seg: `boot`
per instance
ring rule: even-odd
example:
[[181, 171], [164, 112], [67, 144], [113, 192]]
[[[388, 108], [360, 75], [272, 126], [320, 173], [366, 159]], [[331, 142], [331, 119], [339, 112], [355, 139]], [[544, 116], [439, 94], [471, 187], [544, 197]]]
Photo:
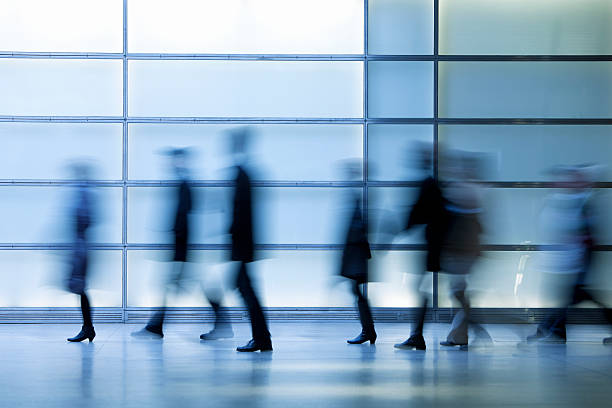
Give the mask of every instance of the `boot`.
[[352, 344], [361, 344], [370, 341], [370, 344], [374, 345], [377, 337], [377, 335], [375, 332], [369, 333], [363, 331], [356, 337], [352, 339], [348, 340], [347, 339], [347, 343]]
[[393, 345], [396, 348], [401, 349], [414, 350], [412, 349], [421, 350], [426, 350], [426, 344], [422, 335], [414, 334], [409, 337], [408, 339], [401, 343]]
[[67, 341], [72, 342], [81, 342], [85, 340], [85, 339], [89, 339], [89, 342], [92, 342], [95, 337], [96, 334], [93, 326], [87, 326], [83, 325], [81, 331], [75, 336], [67, 339]]

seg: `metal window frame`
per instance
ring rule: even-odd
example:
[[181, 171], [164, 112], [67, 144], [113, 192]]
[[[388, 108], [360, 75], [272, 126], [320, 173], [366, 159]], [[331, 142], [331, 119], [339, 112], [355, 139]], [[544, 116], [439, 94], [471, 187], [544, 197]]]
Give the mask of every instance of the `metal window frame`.
[[[129, 243], [127, 226], [128, 218], [127, 210], [128, 189], [140, 187], [168, 187], [176, 184], [171, 180], [129, 180], [128, 173], [129, 123], [168, 124], [360, 124], [363, 129], [363, 173], [361, 182], [304, 180], [284, 181], [261, 180], [253, 182], [256, 187], [362, 188], [364, 218], [368, 216], [369, 187], [418, 187], [418, 181], [370, 181], [368, 174], [368, 126], [378, 124], [432, 124], [434, 147], [434, 177], [438, 178], [438, 130], [441, 125], [612, 125], [612, 118], [440, 118], [438, 114], [438, 66], [440, 61], [470, 61], [474, 62], [501, 61], [533, 62], [544, 61], [572, 62], [587, 61], [595, 62], [612, 61], [612, 55], [439, 55], [439, 0], [433, 0], [433, 21], [434, 39], [432, 55], [386, 55], [368, 54], [368, 31], [369, 9], [368, 0], [364, 0], [364, 54], [216, 54], [130, 53], [128, 49], [128, 0], [123, 0], [123, 49], [121, 53], [47, 52], [22, 52], [0, 51], [0, 58], [53, 59], [113, 59], [122, 61], [123, 77], [122, 116], [0, 116], [0, 122], [67, 123], [122, 123], [122, 180], [98, 180], [93, 182], [100, 187], [120, 187], [122, 191], [122, 243], [96, 243], [91, 247], [95, 250], [122, 250], [122, 308], [98, 308], [93, 314], [110, 321], [116, 321], [117, 317], [123, 322], [141, 319], [144, 313], [155, 308], [128, 308], [127, 295], [128, 274], [127, 260], [128, 250], [159, 250], [170, 249], [170, 245]], [[250, 117], [140, 117], [130, 116], [128, 110], [128, 64], [129, 60], [233, 60], [256, 61], [363, 61], [363, 115], [358, 118]], [[369, 61], [433, 61], [433, 117], [421, 118], [368, 118], [368, 65]], [[72, 319], [73, 308], [0, 308], [0, 321], [15, 321], [11, 311], [32, 321], [63, 321]], [[353, 313], [342, 308], [270, 308], [274, 319], [278, 311], [280, 320], [292, 312], [299, 317], [306, 313], [324, 313], [318, 318], [332, 318]], [[257, 244], [257, 250], [341, 250], [340, 244], [284, 244]], [[69, 247], [64, 244], [42, 243], [0, 243], [0, 250], [65, 250]], [[69, 180], [50, 180], [0, 179], [0, 186], [65, 186], [75, 184]], [[438, 308], [438, 274], [434, 273], [433, 307], [429, 315], [432, 321], [449, 321], [449, 308]], [[554, 183], [540, 182], [490, 182], [485, 184], [497, 188], [554, 188]], [[384, 320], [403, 321], [410, 312], [400, 308], [374, 308], [374, 316]], [[483, 245], [483, 251], [546, 251], [546, 247], [531, 245]], [[421, 251], [425, 249], [424, 245], [372, 244], [372, 250]], [[537, 312], [502, 308], [491, 310], [506, 311], [505, 316], [527, 316], [529, 321], [537, 321]], [[223, 180], [195, 180], [194, 185], [201, 187], [230, 187], [233, 183]], [[206, 313], [207, 308], [183, 308], [175, 310], [180, 319], [194, 319], [192, 313]], [[228, 250], [230, 246], [223, 244], [193, 244], [192, 248], [198, 250]], [[612, 245], [599, 245], [597, 251], [612, 251]], [[612, 188], [612, 182], [597, 183], [597, 188]], [[475, 313], [484, 312], [490, 309], [474, 308]], [[244, 314], [240, 307], [236, 312]], [[388, 317], [396, 313], [396, 318]], [[367, 295], [367, 284], [364, 289]]]

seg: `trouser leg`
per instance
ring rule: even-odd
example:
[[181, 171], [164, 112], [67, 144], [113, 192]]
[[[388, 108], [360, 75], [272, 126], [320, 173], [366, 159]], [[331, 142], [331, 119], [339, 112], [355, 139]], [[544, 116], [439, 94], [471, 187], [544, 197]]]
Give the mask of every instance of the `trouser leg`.
[[454, 317], [451, 325], [451, 329], [447, 337], [447, 340], [459, 344], [467, 344], [468, 340], [468, 325], [470, 317], [470, 305], [466, 293], [467, 284], [465, 275], [456, 275], [451, 277], [451, 290], [452, 294], [460, 304], [462, 308]]
[[368, 302], [366, 298], [361, 291], [358, 283], [354, 281], [353, 286], [353, 292], [357, 299], [357, 304], [361, 323], [362, 327], [362, 331], [367, 334], [375, 334], [374, 324], [370, 308]]
[[259, 301], [255, 293], [249, 276], [247, 272], [245, 263], [241, 263], [237, 278], [237, 287], [247, 307], [251, 323], [252, 333], [253, 338], [257, 343], [262, 344], [270, 342], [270, 336], [264, 314]]
[[420, 288], [427, 275], [423, 274], [419, 280], [416, 288], [416, 292], [421, 298], [421, 306], [417, 313], [417, 317], [414, 328], [411, 335], [417, 335], [422, 336], [427, 307], [428, 301], [427, 295], [421, 292]]
[[89, 301], [87, 296], [84, 291], [80, 296], [81, 308], [83, 320], [83, 325], [86, 327], [93, 327], [91, 315], [91, 310]]

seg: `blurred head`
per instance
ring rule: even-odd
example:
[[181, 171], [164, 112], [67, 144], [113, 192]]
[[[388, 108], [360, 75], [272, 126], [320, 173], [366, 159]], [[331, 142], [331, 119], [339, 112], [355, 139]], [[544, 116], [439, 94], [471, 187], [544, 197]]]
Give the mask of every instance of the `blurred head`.
[[362, 174], [362, 162], [358, 159], [348, 159], [341, 162], [341, 170], [343, 173], [344, 178], [348, 181], [357, 181], [361, 180]]
[[229, 131], [230, 139], [230, 152], [238, 163], [242, 163], [248, 153], [250, 141], [251, 141], [253, 132], [251, 128], [247, 126], [244, 126], [233, 129]]
[[430, 172], [432, 170], [433, 158], [433, 145], [429, 143], [420, 141], [415, 141], [408, 147], [406, 156], [407, 160], [406, 165], [413, 168], [426, 172]]
[[80, 162], [75, 162], [71, 165], [71, 169], [73, 177], [77, 180], [82, 181], [87, 181], [91, 179], [92, 173], [92, 169], [91, 165], [83, 161], [78, 161]]

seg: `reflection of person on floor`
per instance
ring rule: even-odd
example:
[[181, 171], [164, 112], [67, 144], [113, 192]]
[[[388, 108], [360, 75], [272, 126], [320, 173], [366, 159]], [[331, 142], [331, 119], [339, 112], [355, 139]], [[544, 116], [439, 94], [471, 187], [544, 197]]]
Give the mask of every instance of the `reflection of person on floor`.
[[421, 292], [420, 287], [426, 276], [425, 272], [440, 272], [440, 252], [446, 224], [446, 217], [445, 202], [437, 181], [431, 176], [432, 166], [432, 146], [423, 143], [416, 146], [417, 164], [419, 168], [426, 176], [421, 183], [417, 200], [409, 214], [405, 228], [405, 231], [418, 225], [425, 225], [425, 237], [427, 248], [426, 263], [423, 270], [418, 272], [422, 278], [418, 280], [415, 290], [420, 298], [420, 306], [416, 324], [409, 338], [403, 342], [395, 345], [395, 348], [425, 350], [426, 344], [423, 335], [423, 329], [428, 300], [427, 294]]
[[456, 314], [452, 321], [451, 328], [446, 340], [439, 343], [444, 346], [468, 346], [468, 325], [472, 326], [478, 338], [490, 340], [490, 336], [482, 327], [471, 320], [469, 299], [467, 293], [467, 277], [480, 254], [480, 235], [483, 230], [478, 216], [482, 213], [481, 196], [481, 190], [475, 182], [478, 166], [477, 158], [460, 153], [454, 160], [454, 175], [458, 178], [445, 191], [448, 223], [441, 254], [441, 269], [449, 275], [451, 295], [460, 303], [462, 309]]
[[[593, 166], [558, 167], [554, 172], [560, 178], [559, 186], [565, 190], [552, 194], [548, 199], [540, 217], [545, 243], [553, 245], [552, 250], [540, 253], [541, 265], [549, 284], [546, 289], [558, 303], [557, 305], [561, 310], [556, 313], [550, 313], [538, 327], [536, 333], [526, 338], [528, 342], [555, 342], [566, 343], [566, 330], [567, 308], [583, 301], [591, 301], [604, 309], [604, 314], [608, 322], [612, 327], [612, 311], [603, 304], [598, 293], [587, 285], [592, 281], [594, 248], [597, 238], [595, 220], [598, 214], [595, 209], [592, 187]], [[612, 344], [612, 338], [605, 338], [603, 344]]]
[[89, 299], [86, 293], [86, 280], [87, 276], [89, 259], [88, 250], [88, 232], [94, 220], [93, 214], [94, 198], [89, 181], [90, 168], [84, 164], [78, 164], [74, 166], [74, 172], [78, 183], [75, 190], [75, 196], [71, 212], [72, 222], [72, 226], [74, 235], [71, 252], [71, 268], [67, 283], [67, 287], [69, 291], [80, 296], [80, 300], [83, 323], [82, 329], [76, 336], [66, 339], [71, 342], [80, 342], [88, 338], [91, 343], [96, 335], [92, 322], [90, 304]]
[[[368, 261], [371, 257], [371, 253], [367, 236], [367, 226], [363, 219], [361, 200], [358, 194], [351, 194], [347, 207], [352, 209], [351, 217], [348, 224], [342, 257], [340, 271], [340, 275], [345, 277], [351, 279], [352, 291], [356, 298], [362, 330], [360, 334], [356, 337], [346, 341], [350, 344], [361, 344], [369, 341], [371, 345], [376, 342], [377, 335], [374, 328], [374, 324], [371, 311], [367, 299], [363, 294], [360, 286], [368, 282]], [[346, 173], [349, 180], [354, 180], [359, 178], [360, 172], [360, 164], [356, 162], [346, 163]]]
[[245, 345], [236, 349], [241, 352], [272, 351], [271, 338], [261, 304], [254, 290], [247, 266], [254, 261], [253, 200], [250, 178], [244, 165], [244, 161], [251, 135], [249, 128], [238, 128], [231, 133], [232, 153], [236, 162], [236, 174], [233, 205], [233, 216], [230, 231], [232, 244], [231, 249], [231, 259], [239, 263], [235, 284], [247, 307], [251, 323], [252, 333], [252, 339]]
[[[174, 149], [169, 152], [172, 160], [172, 167], [179, 184], [176, 190], [176, 207], [173, 228], [174, 241], [173, 246], [174, 254], [172, 260], [172, 269], [170, 278], [164, 290], [164, 297], [161, 309], [153, 315], [144, 329], [133, 333], [134, 336], [163, 337], [163, 327], [166, 311], [166, 300], [169, 290], [179, 291], [184, 283], [186, 266], [189, 259], [189, 253], [188, 246], [190, 234], [190, 216], [193, 207], [192, 190], [188, 176], [186, 163], [188, 152], [184, 149]], [[209, 299], [215, 313], [215, 329], [208, 334], [213, 338], [232, 337], [233, 333], [229, 324], [221, 316], [220, 301]]]

